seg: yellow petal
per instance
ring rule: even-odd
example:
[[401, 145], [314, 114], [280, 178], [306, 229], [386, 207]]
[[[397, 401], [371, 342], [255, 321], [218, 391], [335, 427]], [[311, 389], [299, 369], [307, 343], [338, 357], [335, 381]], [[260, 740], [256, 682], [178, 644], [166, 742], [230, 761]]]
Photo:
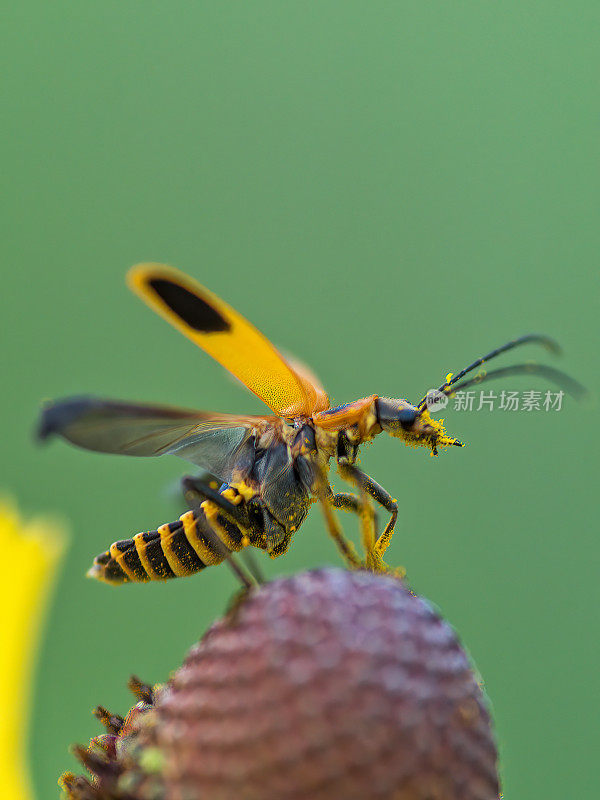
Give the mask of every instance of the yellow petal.
[[40, 630], [53, 581], [64, 546], [64, 536], [57, 526], [43, 519], [25, 522], [10, 503], [0, 500], [0, 622], [2, 650], [0, 661], [0, 783], [2, 787], [2, 796], [14, 800], [28, 800], [33, 797], [29, 775], [27, 755], [27, 731], [32, 693], [32, 682]]

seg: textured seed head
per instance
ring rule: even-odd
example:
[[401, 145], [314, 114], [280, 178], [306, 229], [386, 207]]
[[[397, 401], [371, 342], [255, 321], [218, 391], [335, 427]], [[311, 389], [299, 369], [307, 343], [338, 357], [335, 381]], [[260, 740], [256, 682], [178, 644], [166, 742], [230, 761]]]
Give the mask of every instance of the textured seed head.
[[429, 605], [395, 579], [366, 573], [327, 569], [269, 583], [252, 594], [231, 617], [217, 622], [194, 648], [155, 704], [157, 745], [163, 756], [163, 778], [167, 800], [474, 800], [498, 799], [497, 757], [488, 711], [467, 657], [452, 630]]

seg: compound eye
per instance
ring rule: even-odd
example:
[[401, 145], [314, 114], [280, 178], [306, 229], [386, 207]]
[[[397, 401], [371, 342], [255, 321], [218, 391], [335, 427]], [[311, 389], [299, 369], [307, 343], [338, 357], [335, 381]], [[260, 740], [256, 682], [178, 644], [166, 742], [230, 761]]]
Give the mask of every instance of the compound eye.
[[406, 401], [388, 398], [379, 397], [377, 401], [377, 410], [379, 423], [383, 429], [391, 433], [399, 428], [410, 428], [414, 423], [418, 415], [418, 410]]
[[416, 419], [418, 414], [418, 410], [409, 406], [408, 408], [401, 408], [398, 413], [398, 419], [403, 427], [411, 427], [414, 423]]

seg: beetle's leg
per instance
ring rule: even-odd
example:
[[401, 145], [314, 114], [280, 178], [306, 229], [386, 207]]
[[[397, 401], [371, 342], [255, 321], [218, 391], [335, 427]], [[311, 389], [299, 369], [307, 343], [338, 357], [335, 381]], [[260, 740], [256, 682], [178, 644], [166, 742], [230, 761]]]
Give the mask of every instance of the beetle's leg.
[[374, 544], [374, 552], [377, 557], [381, 558], [388, 546], [394, 531], [398, 513], [397, 502], [384, 488], [365, 473], [354, 465], [338, 464], [340, 474], [347, 480], [360, 488], [392, 515], [384, 530]]
[[343, 471], [342, 466], [346, 467], [346, 463], [342, 465], [338, 464], [341, 476], [350, 482], [359, 489], [360, 494], [359, 507], [358, 511], [360, 523], [360, 529], [366, 568], [375, 572], [382, 572], [387, 570], [382, 560], [376, 553], [375, 548], [375, 535], [374, 514], [369, 497], [362, 482], [356, 478], [352, 470]]
[[214, 488], [197, 477], [187, 476], [181, 480], [182, 491], [187, 502], [191, 505], [200, 505], [201, 502], [207, 500], [213, 503], [230, 518], [237, 523], [243, 524], [245, 516], [241, 507], [234, 504], [220, 493], [217, 488]]
[[252, 549], [246, 548], [241, 551], [241, 558], [244, 562], [247, 569], [252, 575], [258, 584], [261, 585], [265, 583], [265, 578]]
[[[364, 503], [362, 503], [360, 498], [353, 494], [349, 493], [336, 493], [331, 496], [331, 501], [334, 508], [355, 513], [359, 516], [364, 512]], [[378, 528], [378, 517], [376, 512], [372, 510], [375, 532]]]
[[341, 493], [332, 497], [334, 507], [339, 508], [356, 513], [359, 518], [362, 543], [366, 559], [365, 566], [369, 569], [376, 571], [381, 571], [381, 566], [374, 554], [375, 552], [376, 529], [377, 525], [375, 512], [365, 491], [359, 486], [361, 497], [346, 493]]
[[319, 499], [324, 516], [328, 532], [334, 541], [347, 565], [351, 569], [360, 569], [363, 565], [357, 554], [353, 544], [344, 536], [336, 516], [334, 513], [330, 498], [322, 495]]
[[[206, 500], [213, 502], [224, 514], [231, 517], [233, 524], [237, 527], [241, 521], [239, 508], [222, 496], [218, 491], [201, 480], [192, 476], [186, 476], [181, 481], [183, 493], [187, 501], [192, 507], [199, 506]], [[233, 572], [243, 585], [245, 591], [262, 582], [260, 575], [256, 575], [251, 571], [252, 578], [248, 577], [248, 572], [242, 568], [233, 555], [232, 552], [212, 529], [210, 525], [206, 526], [213, 533], [215, 545], [222, 553]], [[241, 534], [245, 533], [242, 528]]]
[[334, 512], [332, 503], [334, 495], [326, 475], [323, 470], [315, 469], [315, 486], [314, 490], [322, 509], [326, 524], [327, 530], [341, 554], [348, 568], [353, 569], [358, 569], [364, 565], [359, 558], [353, 545], [344, 535], [339, 524], [337, 517]]

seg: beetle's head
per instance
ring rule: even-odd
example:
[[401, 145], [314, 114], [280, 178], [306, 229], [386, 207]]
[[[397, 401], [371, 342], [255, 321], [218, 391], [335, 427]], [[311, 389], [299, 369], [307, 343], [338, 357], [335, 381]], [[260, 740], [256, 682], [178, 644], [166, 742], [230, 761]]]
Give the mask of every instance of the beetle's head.
[[432, 455], [438, 455], [438, 447], [457, 446], [462, 446], [461, 442], [454, 438], [447, 436], [443, 426], [443, 420], [434, 420], [430, 415], [426, 407], [419, 408], [402, 399], [378, 397], [376, 401], [376, 410], [378, 421], [383, 431], [395, 437], [400, 438], [409, 446], [430, 446]]

